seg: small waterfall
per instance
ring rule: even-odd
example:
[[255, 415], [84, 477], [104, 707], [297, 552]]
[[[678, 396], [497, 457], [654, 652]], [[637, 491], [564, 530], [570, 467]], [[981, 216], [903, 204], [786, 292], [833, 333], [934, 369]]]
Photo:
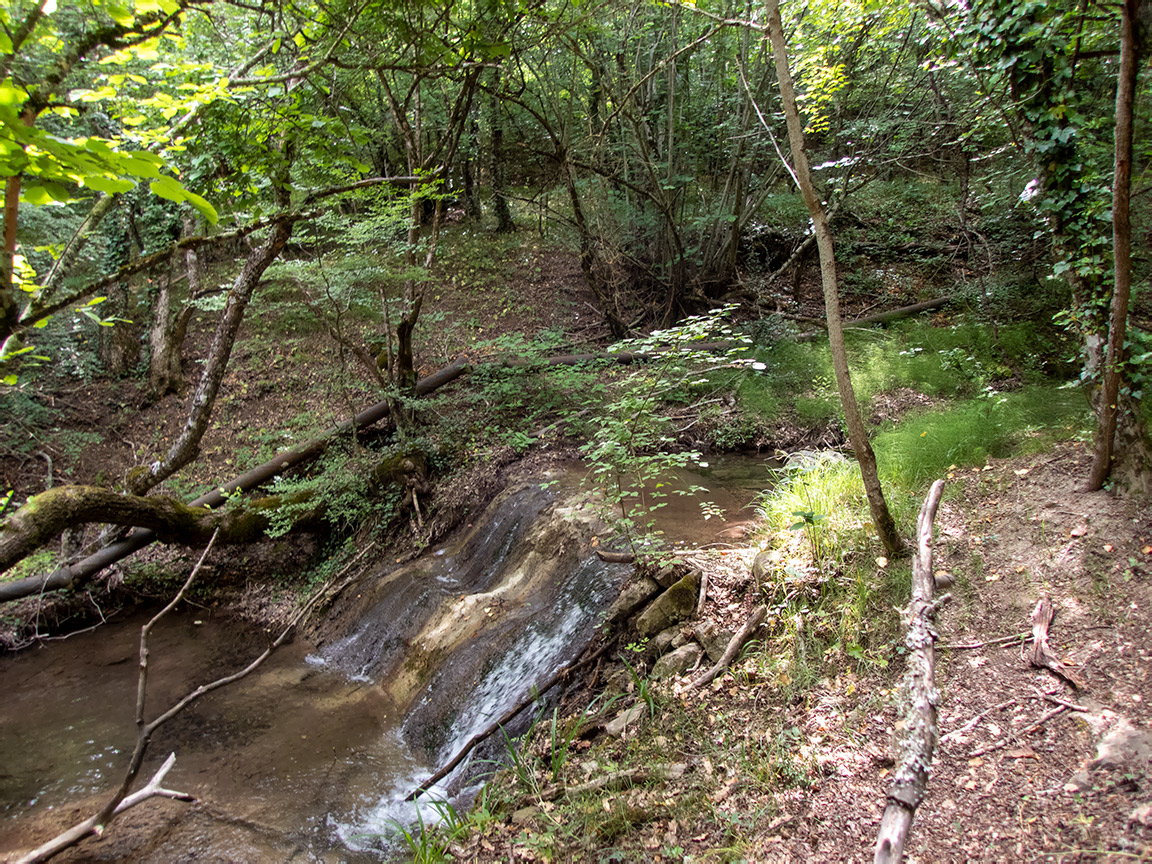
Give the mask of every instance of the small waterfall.
[[411, 804], [403, 800], [421, 781], [456, 754], [474, 736], [530, 695], [535, 687], [576, 657], [589, 641], [630, 567], [599, 561], [588, 542], [601, 526], [593, 512], [579, 503], [583, 496], [573, 475], [546, 489], [537, 483], [514, 487], [494, 501], [464, 537], [380, 579], [378, 600], [350, 633], [331, 642], [309, 660], [339, 670], [351, 680], [379, 686], [389, 694], [405, 719], [393, 733], [405, 766], [343, 818], [329, 817], [329, 828], [351, 849], [386, 849], [397, 825], [439, 821], [441, 802], [468, 799], [468, 791], [458, 788], [485, 760], [474, 753], [452, 776]]

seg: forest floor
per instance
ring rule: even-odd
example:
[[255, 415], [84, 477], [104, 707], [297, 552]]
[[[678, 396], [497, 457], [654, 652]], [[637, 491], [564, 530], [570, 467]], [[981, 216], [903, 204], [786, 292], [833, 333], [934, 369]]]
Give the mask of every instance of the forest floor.
[[[939, 621], [940, 748], [908, 848], [910, 861], [1035, 861], [1152, 860], [1152, 693], [1146, 637], [1152, 626], [1152, 514], [1145, 503], [1081, 490], [1089, 459], [1082, 443], [1068, 442], [1041, 453], [952, 471], [938, 518], [936, 565], [957, 579]], [[750, 655], [702, 692], [689, 692], [681, 680], [652, 685], [650, 714], [620, 737], [577, 742], [570, 769], [586, 780], [635, 766], [675, 765], [676, 779], [541, 803], [507, 777], [499, 785], [522, 804], [511, 816], [493, 817], [449, 849], [458, 861], [864, 861], [870, 859], [892, 764], [889, 754], [902, 664], [849, 663], [843, 654], [810, 659], [820, 674], [803, 681]], [[279, 337], [255, 321], [225, 385], [218, 416], [191, 477], [165, 490], [183, 497], [255, 465], [262, 451], [290, 445], [371, 399], [337, 370], [337, 352], [321, 331]], [[0, 461], [8, 487], [29, 495], [43, 487], [48, 453], [55, 482], [108, 482], [179, 432], [181, 397], [150, 403], [134, 382], [123, 380], [69, 384], [56, 395], [64, 411], [57, 434]], [[563, 330], [568, 348], [601, 343], [607, 334], [587, 308], [588, 298], [572, 257], [538, 250], [512, 305], [503, 291], [459, 292], [439, 307], [446, 318], [424, 345], [422, 373], [434, 370], [482, 335]], [[692, 556], [710, 577], [704, 620], [687, 625], [731, 629], [744, 621], [756, 601], [747, 576], [757, 546], [738, 539]], [[287, 541], [237, 559], [235, 609], [248, 617], [276, 619], [296, 597], [273, 582], [257, 585], [256, 561], [270, 579], [304, 555]], [[1050, 594], [1057, 613], [1051, 636], [1054, 649], [1085, 685], [1079, 690], [1022, 660], [1032, 609], [1042, 592]], [[875, 422], [928, 400], [921, 393], [901, 393], [880, 404]], [[471, 478], [479, 493], [517, 453], [507, 448], [490, 456], [486, 478]], [[210, 332], [200, 325], [189, 341], [186, 368], [205, 350]], [[787, 649], [781, 623], [769, 618], [764, 645]], [[151, 552], [141, 556], [145, 566], [168, 568], [180, 553]], [[6, 609], [7, 644], [16, 642], [20, 616]], [[807, 305], [801, 312], [817, 312], [815, 284]]]

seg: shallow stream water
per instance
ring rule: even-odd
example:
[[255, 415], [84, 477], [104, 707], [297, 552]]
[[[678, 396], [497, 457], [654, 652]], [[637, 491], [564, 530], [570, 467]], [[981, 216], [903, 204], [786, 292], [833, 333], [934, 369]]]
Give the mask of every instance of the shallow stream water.
[[[569, 469], [513, 485], [456, 538], [409, 565], [366, 575], [343, 610], [344, 624], [319, 645], [300, 637], [242, 682], [207, 695], [156, 733], [142, 776], [148, 776], [171, 751], [178, 759], [165, 785], [196, 795], [197, 805], [155, 799], [125, 814], [101, 841], [89, 841], [61, 861], [377, 861], [395, 853], [395, 824], [413, 822], [416, 810], [402, 798], [478, 732], [531, 692], [532, 687], [579, 654], [630, 568], [598, 561], [589, 543], [598, 526], [594, 514], [580, 504], [579, 470]], [[33, 846], [94, 811], [118, 780], [132, 743], [139, 628], [146, 618], [137, 616], [0, 660], [0, 856]], [[192, 607], [166, 618], [152, 634], [149, 716], [205, 681], [244, 667], [272, 636]], [[724, 457], [682, 481], [711, 488], [707, 498], [727, 513], [728, 522], [703, 521], [697, 500], [673, 496], [658, 515], [667, 538], [706, 544], [753, 516], [747, 504], [767, 484], [769, 463], [761, 457]], [[434, 789], [428, 799], [467, 795], [467, 770]], [[434, 820], [435, 808], [425, 803], [423, 817]]]

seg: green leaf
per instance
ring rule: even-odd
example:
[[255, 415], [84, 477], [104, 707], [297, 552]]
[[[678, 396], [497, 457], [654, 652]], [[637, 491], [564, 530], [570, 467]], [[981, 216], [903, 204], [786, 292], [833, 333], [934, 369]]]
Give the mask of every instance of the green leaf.
[[97, 175], [87, 175], [82, 178], [83, 185], [96, 191], [111, 194], [125, 193], [134, 188], [136, 184], [132, 181], [126, 179]]
[[72, 196], [67, 189], [60, 184], [50, 181], [42, 181], [38, 183], [28, 183], [22, 191], [21, 198], [27, 203], [37, 206], [41, 206], [56, 202], [65, 202], [72, 200]]
[[18, 376], [15, 374], [9, 374], [4, 377], [3, 381], [5, 385], [11, 386], [15, 386], [18, 381]]
[[207, 200], [193, 192], [185, 190], [185, 197], [189, 204], [194, 208], [211, 224], [217, 224], [219, 217], [217, 211]]
[[51, 318], [44, 318], [31, 325], [36, 329], [44, 329], [48, 324]]
[[178, 181], [168, 176], [161, 176], [150, 182], [150, 191], [159, 197], [179, 203], [187, 200], [188, 193]]

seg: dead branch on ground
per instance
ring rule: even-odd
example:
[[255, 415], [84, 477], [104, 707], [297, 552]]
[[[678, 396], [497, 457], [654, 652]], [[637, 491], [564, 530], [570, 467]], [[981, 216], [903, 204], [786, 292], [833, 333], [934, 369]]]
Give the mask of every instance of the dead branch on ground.
[[730, 640], [720, 660], [712, 667], [690, 682], [687, 687], [688, 690], [696, 689], [711, 682], [731, 663], [743, 646], [765, 619], [767, 614], [767, 606], [761, 605], [756, 608], [748, 620]]
[[1004, 738], [973, 751], [969, 754], [968, 758], [973, 758], [1002, 748], [1017, 739], [1029, 734], [1039, 728], [1051, 719], [1070, 709], [1067, 704], [1062, 704], [1045, 714], [1038, 720], [1016, 733], [1009, 734]]
[[942, 743], [958, 737], [973, 729], [980, 721], [990, 714], [1011, 706], [1017, 704], [1018, 700], [1013, 698], [993, 706], [978, 714], [962, 726], [942, 736], [939, 743]]
[[562, 797], [572, 797], [588, 792], [604, 790], [616, 790], [658, 780], [679, 779], [686, 771], [688, 766], [684, 763], [657, 764], [649, 768], [637, 768], [615, 771], [584, 783], [573, 785], [558, 784], [542, 790], [538, 799], [543, 802], [556, 800]]
[[896, 764], [878, 836], [874, 859], [877, 864], [895, 864], [902, 859], [904, 845], [916, 812], [925, 794], [930, 768], [937, 743], [937, 706], [940, 696], [934, 685], [935, 649], [936, 636], [934, 618], [940, 603], [934, 599], [935, 587], [932, 564], [932, 546], [933, 524], [944, 487], [942, 479], [933, 483], [920, 512], [917, 525], [917, 549], [913, 561], [913, 583], [912, 598], [906, 613], [908, 630], [905, 641], [909, 651], [902, 689], [905, 705], [895, 747]]
[[1027, 630], [1022, 632], [1008, 636], [980, 642], [968, 643], [954, 643], [937, 646], [942, 650], [969, 650], [1010, 644], [1014, 642], [1021, 642], [1025, 640], [1028, 634]]

